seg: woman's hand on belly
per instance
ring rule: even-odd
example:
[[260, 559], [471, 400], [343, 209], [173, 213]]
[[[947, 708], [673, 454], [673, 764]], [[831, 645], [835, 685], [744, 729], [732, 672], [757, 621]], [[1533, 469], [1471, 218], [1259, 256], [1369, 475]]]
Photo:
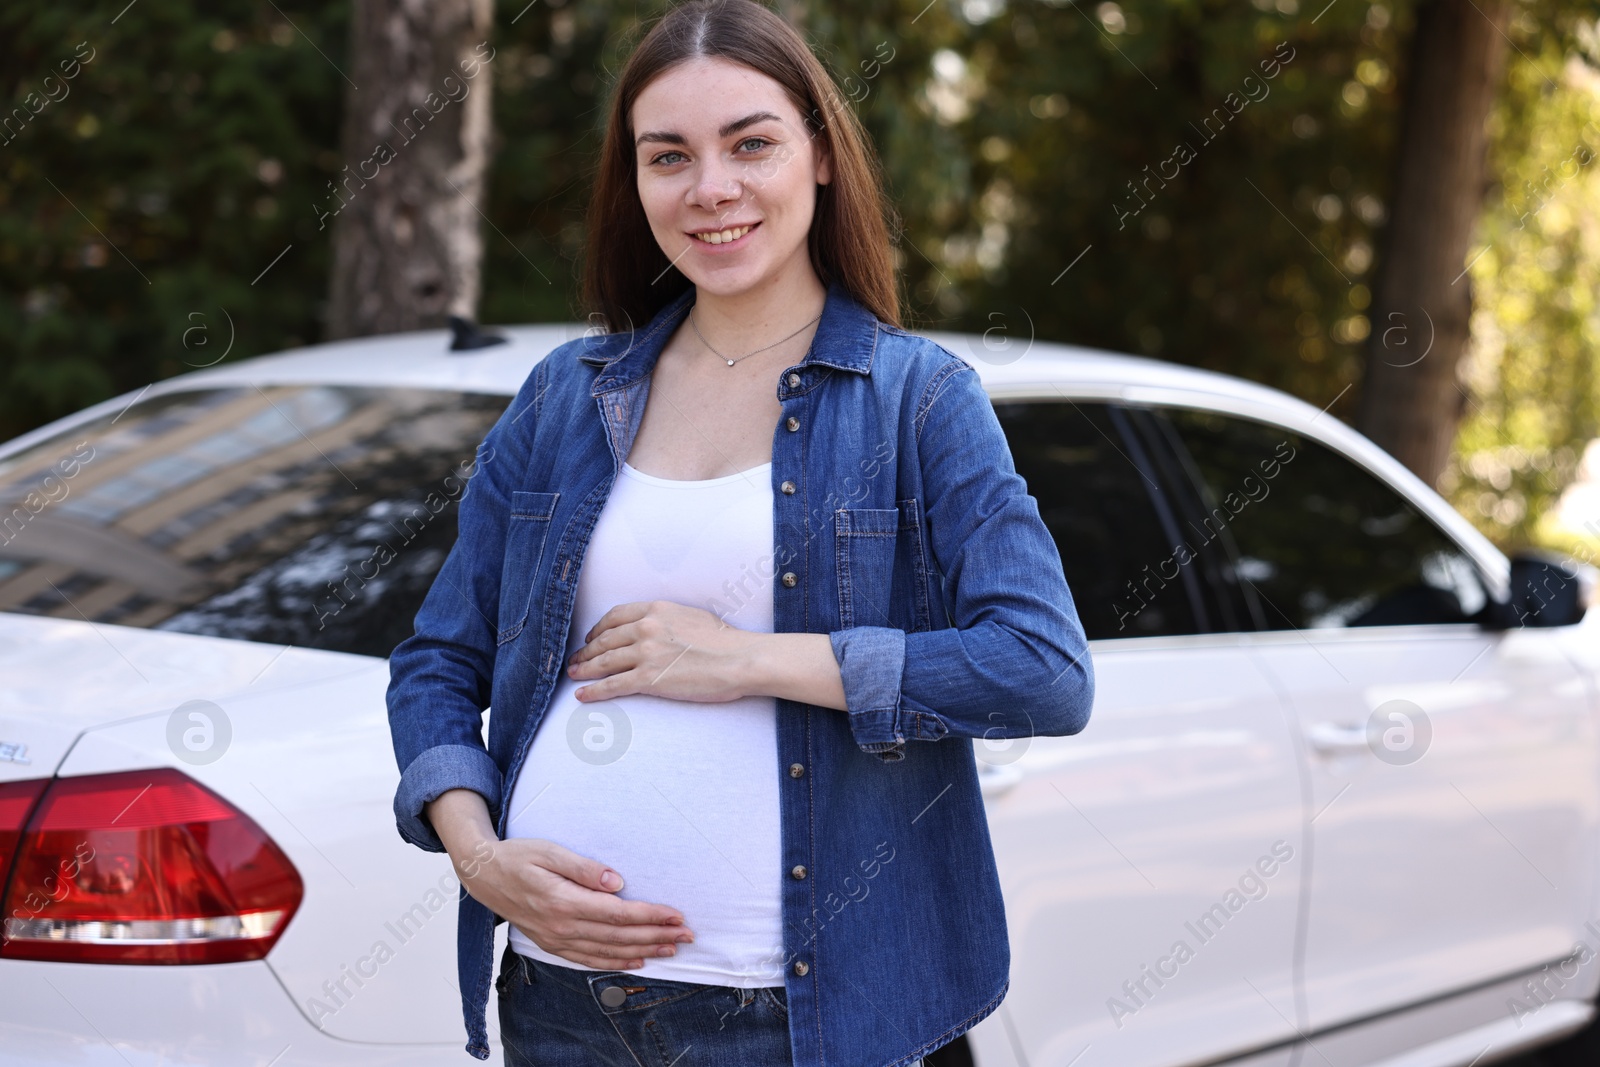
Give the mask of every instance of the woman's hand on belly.
[[625, 900], [614, 895], [623, 885], [620, 876], [604, 863], [580, 855], [556, 843], [538, 838], [497, 839], [486, 801], [472, 789], [459, 788], [447, 790], [424, 807], [424, 813], [445, 846], [460, 879], [472, 897], [512, 924], [541, 948], [580, 965], [605, 971], [642, 968], [644, 958], [673, 955], [675, 944], [693, 941], [694, 936], [677, 910], [664, 905]]
[[600, 970], [621, 970], [642, 968], [645, 959], [674, 955], [674, 945], [695, 939], [677, 910], [663, 905], [621, 899], [599, 881], [608, 867], [543, 838], [515, 838], [494, 843], [492, 859], [462, 873], [469, 892], [496, 914], [504, 917], [542, 949], [583, 966]]
[[729, 702], [750, 694], [744, 685], [753, 644], [760, 635], [731, 626], [709, 611], [669, 601], [658, 600], [620, 604], [607, 611], [585, 636], [585, 644], [568, 661], [568, 676], [576, 680], [599, 679], [594, 684], [581, 687], [574, 692], [580, 701], [593, 702], [634, 694], [697, 702]]
[[568, 660], [568, 674], [573, 680], [599, 680], [574, 691], [580, 702], [595, 702], [635, 694], [702, 703], [727, 702], [750, 696], [772, 696], [839, 710], [847, 708], [840, 669], [827, 634], [751, 632], [734, 627], [708, 611], [674, 602], [657, 600], [619, 604], [608, 611], [585, 636], [585, 644]]

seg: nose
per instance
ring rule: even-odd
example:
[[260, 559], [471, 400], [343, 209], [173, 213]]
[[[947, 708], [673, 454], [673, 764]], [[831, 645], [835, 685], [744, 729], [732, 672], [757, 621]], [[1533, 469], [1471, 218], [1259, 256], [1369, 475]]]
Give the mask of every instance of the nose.
[[701, 165], [695, 182], [690, 191], [688, 203], [692, 206], [713, 212], [732, 201], [737, 201], [744, 196], [744, 187], [736, 170], [726, 161], [713, 156]]

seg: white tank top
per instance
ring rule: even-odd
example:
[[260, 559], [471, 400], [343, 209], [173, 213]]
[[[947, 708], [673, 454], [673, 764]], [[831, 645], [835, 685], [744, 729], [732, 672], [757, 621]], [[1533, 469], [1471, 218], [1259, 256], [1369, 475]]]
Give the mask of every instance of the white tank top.
[[[578, 702], [572, 692], [585, 683], [568, 678], [564, 668], [510, 794], [506, 837], [542, 837], [617, 869], [626, 883], [617, 896], [675, 907], [697, 937], [671, 957], [649, 957], [635, 975], [746, 988], [782, 984], [781, 862], [775, 698], [762, 695], [725, 703], [699, 703], [636, 695], [598, 704]], [[583, 637], [608, 609], [623, 602], [662, 599], [704, 608], [743, 630], [772, 632], [773, 502], [770, 463], [734, 475], [695, 482], [663, 479], [624, 465], [594, 528], [579, 578], [566, 656], [583, 646]], [[552, 964], [583, 968], [536, 945], [512, 925], [508, 935], [514, 951]]]

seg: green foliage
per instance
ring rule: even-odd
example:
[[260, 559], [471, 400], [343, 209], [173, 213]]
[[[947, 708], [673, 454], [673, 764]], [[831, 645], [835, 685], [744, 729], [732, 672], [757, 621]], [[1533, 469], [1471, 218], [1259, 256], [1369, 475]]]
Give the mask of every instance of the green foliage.
[[[1322, 13], [1297, 11], [1295, 0], [1270, 7], [1164, 0], [1119, 5], [1008, 4], [1001, 0], [870, 0], [858, 5], [812, 5], [803, 14], [803, 27], [840, 81], [878, 146], [903, 226], [899, 255], [914, 325], [1057, 339], [1155, 355], [1252, 377], [1326, 404], [1358, 378], [1368, 287], [1398, 117], [1395, 70], [1410, 11], [1346, 2]], [[629, 6], [539, 4], [508, 25], [513, 5], [501, 5], [496, 120], [506, 145], [495, 168], [491, 212], [505, 234], [490, 236], [486, 319], [526, 319], [561, 304], [557, 292], [574, 281], [586, 180], [603, 115], [607, 82], [646, 23]], [[1194, 155], [1170, 180], [1149, 182], [1180, 143]], [[567, 266], [552, 271], [542, 255], [559, 255]], [[535, 260], [551, 281], [538, 277], [522, 255]]]
[[[1070, 341], [1209, 367], [1278, 386], [1348, 419], [1358, 393], [1370, 282], [1386, 217], [1413, 0], [1131, 0], [1069, 5], [1065, 0], [864, 0], [786, 6], [836, 75], [879, 149], [902, 228], [898, 253], [913, 326]], [[320, 339], [332, 230], [319, 230], [316, 209], [343, 163], [338, 150], [349, 5], [142, 0], [122, 14], [35, 5], [0, 11], [0, 66], [17, 107], [85, 41], [95, 55], [69, 83], [70, 94], [30, 117], [0, 153], [0, 437], [221, 356], [235, 359]], [[1595, 1], [1518, 6], [1507, 83], [1493, 121], [1492, 188], [1471, 279], [1479, 302], [1469, 380], [1476, 385], [1449, 486], [1457, 504], [1500, 541], [1551, 539], [1542, 522], [1600, 421], [1592, 364], [1598, 201], [1586, 166], [1519, 230], [1525, 187], [1568, 157], [1594, 111], [1583, 56], [1596, 63]], [[546, 321], [575, 318], [583, 217], [610, 81], [663, 4], [510, 0], [497, 6], [494, 61], [495, 159], [486, 196], [484, 322]]]
[[[282, 11], [242, 0], [143, 0], [118, 16], [119, 5], [11, 5], [0, 10], [0, 70], [6, 71], [5, 100], [31, 115], [4, 132], [10, 141], [0, 147], [0, 439], [108, 396], [218, 360], [233, 338], [231, 359], [317, 340], [329, 262], [328, 234], [318, 232], [311, 206], [341, 165], [336, 150], [346, 26], [346, 4], [282, 3]], [[67, 81], [62, 66], [80, 47], [89, 60]], [[256, 277], [289, 245], [289, 253], [257, 282]], [[58, 97], [32, 114], [28, 93], [37, 101]]]
[[[1491, 119], [1491, 157], [1498, 180], [1487, 196], [1469, 276], [1474, 287], [1473, 343], [1463, 370], [1469, 396], [1452, 463], [1441, 486], [1457, 508], [1504, 548], [1535, 546], [1571, 547], [1582, 539], [1598, 545], [1597, 530], [1573, 529], [1559, 521], [1555, 506], [1577, 472], [1585, 444], [1600, 433], [1600, 389], [1594, 363], [1600, 323], [1600, 77], [1592, 10], [1587, 25], [1569, 10], [1553, 29], [1527, 18], [1512, 27], [1520, 49], [1512, 54], [1506, 85]], [[1588, 49], [1572, 54], [1572, 40]]]

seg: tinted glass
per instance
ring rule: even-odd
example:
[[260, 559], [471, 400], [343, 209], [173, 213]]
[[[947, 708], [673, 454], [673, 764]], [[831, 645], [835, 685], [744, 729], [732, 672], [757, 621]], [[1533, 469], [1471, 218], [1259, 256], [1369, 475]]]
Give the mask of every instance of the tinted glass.
[[1280, 428], [1249, 420], [1187, 409], [1169, 409], [1166, 413], [1188, 453], [1202, 485], [1209, 513], [1193, 531], [1196, 539], [1221, 541], [1237, 555], [1237, 574], [1259, 602], [1265, 629], [1307, 628], [1469, 622], [1480, 614], [1487, 599], [1471, 559], [1427, 517], [1374, 475], [1332, 450]]
[[1077, 610], [1089, 639], [1200, 633], [1190, 587], [1181, 580], [1164, 580], [1159, 573], [1172, 556], [1171, 538], [1164, 529], [1156, 483], [1140, 463], [1105, 403], [1062, 401], [996, 402], [995, 407], [1006, 433], [1017, 470], [1025, 480], [1058, 547]]
[[384, 656], [411, 631], [415, 614], [456, 535], [456, 504], [476, 466], [476, 449], [510, 398], [433, 390], [318, 386], [248, 387], [160, 395], [0, 462], [0, 610]]

